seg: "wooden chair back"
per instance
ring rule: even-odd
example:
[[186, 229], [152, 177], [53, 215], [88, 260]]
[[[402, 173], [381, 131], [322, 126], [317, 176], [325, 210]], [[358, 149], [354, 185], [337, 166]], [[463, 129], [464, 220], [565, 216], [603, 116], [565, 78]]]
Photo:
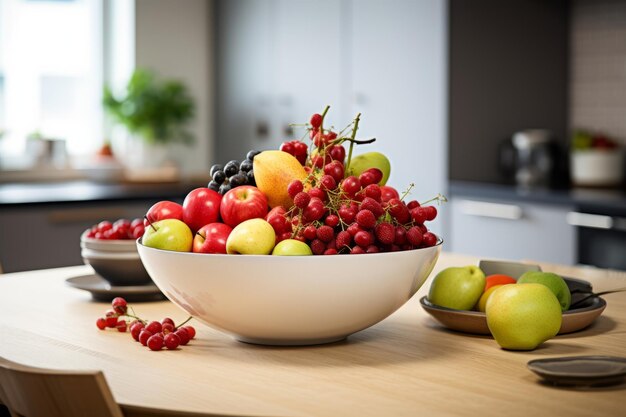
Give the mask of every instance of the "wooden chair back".
[[13, 416], [28, 417], [123, 417], [121, 409], [115, 401], [102, 372], [98, 371], [89, 372], [61, 371], [36, 368], [22, 365], [0, 358], [0, 391], [1, 399], [9, 409]]

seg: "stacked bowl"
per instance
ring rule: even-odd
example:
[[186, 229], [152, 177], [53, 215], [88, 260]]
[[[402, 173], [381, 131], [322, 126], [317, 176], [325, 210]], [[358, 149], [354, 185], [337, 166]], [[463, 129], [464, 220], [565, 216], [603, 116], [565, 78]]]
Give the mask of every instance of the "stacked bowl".
[[112, 286], [132, 286], [151, 285], [152, 281], [143, 265], [138, 253], [135, 240], [130, 239], [124, 240], [108, 240], [96, 239], [87, 237], [87, 231], [81, 237], [81, 255], [85, 264], [90, 265], [98, 275], [108, 282]]

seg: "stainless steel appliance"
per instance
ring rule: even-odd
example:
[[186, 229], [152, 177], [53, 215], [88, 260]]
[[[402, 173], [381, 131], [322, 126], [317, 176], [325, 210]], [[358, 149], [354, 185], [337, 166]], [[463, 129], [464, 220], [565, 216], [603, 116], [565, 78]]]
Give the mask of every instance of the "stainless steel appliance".
[[578, 241], [577, 255], [579, 264], [591, 265], [599, 267], [626, 271], [626, 213], [620, 212], [606, 212], [601, 213], [591, 210], [580, 210], [568, 213], [567, 220], [569, 224], [577, 227]]
[[517, 185], [528, 187], [537, 186], [547, 186], [551, 184], [554, 177], [555, 169], [555, 145], [552, 134], [549, 130], [535, 129], [515, 132], [511, 138], [505, 141], [500, 148], [500, 166], [501, 170], [509, 179], [513, 179]]

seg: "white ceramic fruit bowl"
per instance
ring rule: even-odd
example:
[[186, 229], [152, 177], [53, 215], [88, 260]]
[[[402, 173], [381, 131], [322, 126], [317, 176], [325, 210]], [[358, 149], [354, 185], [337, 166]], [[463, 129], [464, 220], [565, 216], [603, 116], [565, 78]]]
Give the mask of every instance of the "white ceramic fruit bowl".
[[150, 276], [166, 297], [200, 321], [212, 327], [230, 334], [240, 341], [268, 345], [306, 345], [327, 343], [343, 339], [349, 335], [372, 326], [392, 314], [414, 295], [433, 270], [441, 250], [441, 242], [430, 248], [388, 253], [355, 255], [315, 256], [214, 255], [168, 251], [146, 247], [138, 239], [137, 244], [139, 254]]

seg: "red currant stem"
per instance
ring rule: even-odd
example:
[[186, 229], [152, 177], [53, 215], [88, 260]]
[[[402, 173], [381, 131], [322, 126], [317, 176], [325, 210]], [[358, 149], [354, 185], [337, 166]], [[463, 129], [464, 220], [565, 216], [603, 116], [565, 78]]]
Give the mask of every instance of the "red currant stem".
[[145, 324], [148, 322], [138, 317], [133, 314], [124, 313], [126, 314], [120, 315], [123, 316], [135, 319], [141, 322], [141, 323]]
[[410, 194], [410, 192], [415, 185], [414, 183], [410, 183], [407, 189], [405, 190], [400, 198], [401, 201], [403, 201], [405, 197], [409, 194]]
[[446, 197], [441, 194], [437, 194], [436, 196], [426, 201], [422, 202], [420, 202], [420, 205], [422, 205], [435, 201], [437, 201], [438, 204], [444, 203], [448, 201]]
[[188, 322], [194, 317], [190, 316], [186, 319], [186, 320], [174, 328], [177, 329], [178, 329], [184, 325]]
[[322, 119], [319, 129], [320, 135], [323, 134], [324, 130], [323, 129], [323, 125], [325, 117], [330, 108], [330, 105], [326, 105], [326, 106], [321, 115]]
[[145, 216], [144, 217], [148, 222], [150, 226], [150, 228], [151, 226], [156, 233], [157, 230], [153, 224], [148, 218], [149, 217]]
[[358, 113], [355, 119], [354, 118], [354, 123], [351, 137], [349, 150], [347, 162], [345, 166], [345, 172], [348, 173], [350, 172], [350, 165], [352, 156], [353, 148], [355, 143], [355, 139], [360, 119], [361, 113]]

